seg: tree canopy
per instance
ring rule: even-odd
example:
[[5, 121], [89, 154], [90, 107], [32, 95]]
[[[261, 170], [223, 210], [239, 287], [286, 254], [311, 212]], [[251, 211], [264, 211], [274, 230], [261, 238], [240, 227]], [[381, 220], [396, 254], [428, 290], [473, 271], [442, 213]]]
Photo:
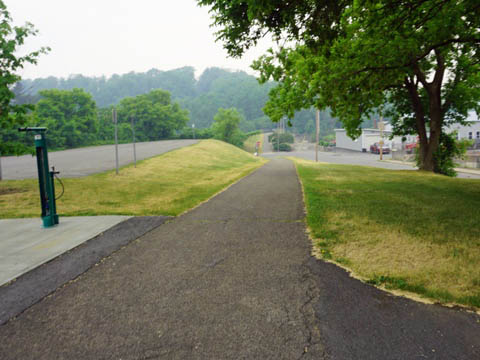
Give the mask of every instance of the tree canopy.
[[237, 109], [233, 108], [226, 109], [220, 108], [214, 118], [214, 124], [212, 125], [214, 136], [215, 138], [238, 146], [242, 145], [244, 139], [242, 138], [240, 133], [238, 127], [241, 121], [241, 116]]
[[372, 113], [379, 112], [391, 116], [395, 134], [418, 134], [420, 139], [420, 167], [426, 170], [435, 170], [436, 156], [444, 126], [456, 122], [464, 122], [469, 109], [480, 110], [480, 7], [477, 0], [409, 0], [301, 1], [285, 2], [277, 0], [255, 1], [198, 0], [199, 4], [211, 7], [215, 25], [221, 28], [217, 35], [232, 56], [239, 56], [268, 32], [288, 45], [270, 51], [254, 63], [253, 67], [261, 72], [261, 81], [274, 80], [280, 84], [271, 91], [265, 111], [275, 121], [285, 115], [292, 117], [295, 111], [313, 106], [320, 108], [330, 107], [334, 115], [340, 119], [351, 136], [358, 136], [362, 121]]
[[48, 145], [57, 148], [71, 148], [89, 145], [95, 141], [97, 132], [97, 118], [96, 105], [91, 95], [87, 93], [82, 89], [64, 90], [51, 89], [40, 91], [41, 100], [37, 104], [34, 114], [34, 121], [37, 126], [43, 126], [48, 128], [48, 135], [47, 137]]
[[162, 90], [153, 90], [146, 94], [125, 98], [121, 100], [118, 108], [118, 113], [120, 117], [119, 121], [129, 123], [132, 118], [135, 121], [136, 135], [139, 141], [149, 141], [169, 138], [173, 135], [175, 130], [180, 130], [185, 126], [189, 119], [187, 111], [182, 109], [178, 103], [172, 103], [170, 93]]
[[[49, 48], [42, 48], [37, 51], [32, 52], [22, 56], [18, 55], [19, 48], [23, 45], [26, 38], [30, 36], [34, 36], [38, 33], [30, 22], [22, 26], [11, 26], [12, 19], [3, 1], [0, 0], [0, 129], [4, 130], [9, 129], [22, 124], [26, 121], [26, 113], [33, 108], [29, 105], [17, 104], [14, 101], [15, 95], [11, 88], [21, 79], [17, 72], [27, 63], [36, 64], [38, 57], [43, 53], [48, 52]], [[0, 153], [11, 152], [16, 152], [15, 145], [10, 142], [0, 142]]]

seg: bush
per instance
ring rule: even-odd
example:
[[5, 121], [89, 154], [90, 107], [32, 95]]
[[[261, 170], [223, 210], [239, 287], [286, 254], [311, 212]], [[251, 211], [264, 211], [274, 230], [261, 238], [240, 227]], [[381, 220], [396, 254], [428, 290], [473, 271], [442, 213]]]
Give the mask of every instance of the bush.
[[280, 143], [279, 146], [277, 142], [272, 142], [272, 146], [274, 151], [288, 151], [286, 152], [292, 151], [292, 147], [287, 143]]
[[252, 131], [248, 132], [245, 134], [247, 138], [251, 136], [260, 134], [263, 132], [260, 130], [254, 130], [256, 131]]
[[[472, 141], [464, 140], [456, 141], [457, 134], [454, 132], [449, 134], [442, 133], [440, 136], [440, 143], [438, 148], [434, 155], [435, 159], [435, 163], [434, 172], [448, 176], [454, 177], [458, 174], [453, 168], [457, 165], [454, 161], [455, 158], [462, 158], [465, 154], [468, 147]], [[419, 165], [420, 158], [418, 155], [418, 147], [416, 157], [417, 165]]]
[[[294, 142], [294, 136], [290, 133], [282, 133], [281, 135], [280, 133], [279, 142], [282, 143], [286, 143], [293, 144]], [[268, 140], [273, 143], [272, 144], [277, 142], [277, 133], [272, 133], [274, 134], [269, 135]]]

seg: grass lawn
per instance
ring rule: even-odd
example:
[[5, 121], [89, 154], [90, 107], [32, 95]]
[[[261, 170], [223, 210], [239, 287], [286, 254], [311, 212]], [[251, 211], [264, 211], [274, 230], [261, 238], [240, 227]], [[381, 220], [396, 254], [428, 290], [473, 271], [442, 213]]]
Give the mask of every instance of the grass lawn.
[[[205, 140], [198, 144], [179, 149], [138, 163], [136, 168], [131, 165], [121, 168], [119, 176], [112, 171], [81, 178], [64, 178], [65, 195], [57, 201], [57, 210], [60, 216], [103, 215], [178, 215], [206, 200], [216, 193], [264, 164], [266, 160], [253, 156], [234, 146], [215, 140]], [[37, 179], [29, 180], [12, 180], [0, 182], [0, 218], [38, 217], [40, 212], [40, 205]], [[57, 195], [60, 193], [60, 185], [56, 182]]]
[[244, 150], [250, 153], [255, 153], [255, 146], [257, 141], [261, 142], [260, 143], [259, 152], [260, 155], [262, 153], [263, 145], [263, 137], [264, 137], [263, 133], [259, 134], [253, 135], [246, 139], [243, 146]]
[[394, 171], [367, 167], [317, 163], [298, 159], [294, 159], [304, 189], [307, 212], [307, 221], [310, 228], [316, 254], [343, 265], [368, 282], [388, 288], [412, 292], [443, 303], [454, 302], [480, 309], [480, 180], [450, 178], [417, 171]]

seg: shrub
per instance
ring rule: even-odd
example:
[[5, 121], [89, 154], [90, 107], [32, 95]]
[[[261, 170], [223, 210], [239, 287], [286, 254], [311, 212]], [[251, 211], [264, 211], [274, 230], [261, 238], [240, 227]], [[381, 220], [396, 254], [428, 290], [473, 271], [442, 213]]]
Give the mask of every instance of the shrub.
[[272, 142], [273, 150], [276, 151], [292, 151], [292, 147], [289, 144], [285, 143], [280, 143], [278, 146], [277, 142]]
[[[281, 135], [280, 133], [279, 142], [282, 143], [286, 143], [293, 144], [294, 142], [294, 136], [290, 133], [282, 133]], [[269, 142], [272, 142], [272, 144], [277, 142], [277, 133], [274, 133], [269, 136]]]

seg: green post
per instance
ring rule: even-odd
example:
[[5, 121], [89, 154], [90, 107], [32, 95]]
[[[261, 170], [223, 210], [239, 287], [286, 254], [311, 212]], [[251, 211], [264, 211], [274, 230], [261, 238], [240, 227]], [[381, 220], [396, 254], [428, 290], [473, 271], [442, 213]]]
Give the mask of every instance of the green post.
[[54, 177], [57, 172], [53, 170], [49, 171], [48, 155], [46, 139], [45, 133], [47, 129], [40, 127], [35, 127], [31, 128], [22, 128], [18, 131], [23, 131], [34, 132], [35, 146], [36, 150], [37, 164], [39, 184], [43, 226], [46, 228], [59, 224], [59, 218], [56, 212], [56, 207], [54, 183]]

